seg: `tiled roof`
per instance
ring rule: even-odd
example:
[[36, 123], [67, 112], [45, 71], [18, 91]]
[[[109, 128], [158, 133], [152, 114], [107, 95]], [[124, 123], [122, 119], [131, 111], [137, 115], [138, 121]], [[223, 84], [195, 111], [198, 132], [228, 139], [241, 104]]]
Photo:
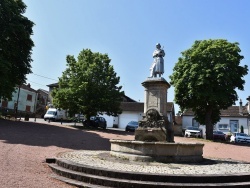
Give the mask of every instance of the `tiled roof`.
[[123, 102], [136, 102], [136, 101], [125, 95], [123, 97]]
[[[230, 107], [226, 110], [221, 110], [221, 116], [225, 116], [223, 117], [230, 116], [242, 116], [242, 114], [239, 114], [239, 108], [241, 107], [237, 106], [232, 106]], [[242, 109], [243, 114], [248, 114], [246, 107], [247, 106], [243, 106]]]
[[121, 102], [121, 109], [124, 111], [139, 111], [143, 112], [144, 110], [144, 103], [134, 102]]
[[[143, 112], [144, 110], [144, 103], [140, 102], [121, 102], [121, 109], [124, 111], [139, 111]], [[168, 102], [167, 105], [167, 111], [169, 112], [173, 111], [173, 109], [174, 103], [172, 102]]]
[[[221, 110], [220, 113], [221, 111], [221, 117], [240, 117], [243, 115], [239, 113], [239, 106], [232, 106], [230, 107], [229, 108], [225, 110]], [[192, 110], [190, 109], [186, 110], [182, 115], [183, 116], [193, 116], [194, 114]], [[242, 108], [242, 111], [244, 115], [248, 114], [247, 109], [246, 105], [245, 107], [244, 105]]]
[[19, 87], [25, 90], [31, 91], [32, 92], [36, 92], [36, 90], [34, 90], [34, 89], [29, 86], [31, 85], [27, 85], [23, 84]]

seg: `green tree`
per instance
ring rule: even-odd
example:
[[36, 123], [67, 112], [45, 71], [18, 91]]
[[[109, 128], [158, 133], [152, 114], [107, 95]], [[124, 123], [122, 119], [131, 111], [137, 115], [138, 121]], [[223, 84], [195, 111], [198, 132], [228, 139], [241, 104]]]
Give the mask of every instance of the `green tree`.
[[118, 86], [120, 78], [116, 74], [113, 68], [110, 64], [111, 58], [110, 60], [107, 54], [95, 53], [88, 49], [84, 49], [79, 53], [77, 60], [72, 56], [68, 55], [66, 59], [67, 63], [67, 68], [63, 73], [61, 78], [59, 78], [59, 88], [52, 91], [53, 100], [53, 104], [57, 107], [65, 109], [68, 109], [71, 115], [75, 114], [80, 112], [85, 115], [88, 120], [92, 116], [99, 114], [106, 113], [107, 115], [111, 115], [116, 116], [121, 113], [120, 103], [124, 94], [121, 90], [122, 86]]
[[24, 16], [23, 15], [26, 9], [26, 5], [20, 0], [1, 0], [0, 3], [0, 98], [11, 98], [16, 86], [21, 84], [25, 82], [26, 78], [26, 74], [31, 73], [31, 52], [34, 45], [31, 36], [33, 32], [32, 28], [34, 23]]
[[234, 104], [238, 97], [235, 89], [243, 90], [245, 81], [242, 78], [248, 73], [248, 66], [240, 66], [240, 62], [244, 57], [238, 53], [241, 51], [237, 43], [231, 43], [226, 40], [220, 39], [214, 40], [210, 40], [196, 41], [191, 48], [181, 53], [183, 55], [178, 60], [173, 70], [173, 74], [170, 76], [171, 82], [170, 82], [175, 88], [175, 102], [179, 105], [181, 110], [190, 109], [194, 112], [195, 118], [200, 124], [206, 125], [206, 139], [213, 140], [213, 125], [220, 120], [220, 110], [225, 109]]

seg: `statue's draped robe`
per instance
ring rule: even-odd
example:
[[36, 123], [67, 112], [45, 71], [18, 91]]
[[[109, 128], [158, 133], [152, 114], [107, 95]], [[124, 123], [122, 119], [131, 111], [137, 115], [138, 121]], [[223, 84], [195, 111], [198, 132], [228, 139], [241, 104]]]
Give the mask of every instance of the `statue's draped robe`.
[[163, 56], [164, 58], [165, 54], [164, 50], [160, 49], [156, 49], [153, 53], [154, 60], [152, 65], [151, 68], [151, 77], [156, 77], [156, 74], [159, 74], [161, 76], [162, 73], [163, 75], [164, 71], [164, 61]]

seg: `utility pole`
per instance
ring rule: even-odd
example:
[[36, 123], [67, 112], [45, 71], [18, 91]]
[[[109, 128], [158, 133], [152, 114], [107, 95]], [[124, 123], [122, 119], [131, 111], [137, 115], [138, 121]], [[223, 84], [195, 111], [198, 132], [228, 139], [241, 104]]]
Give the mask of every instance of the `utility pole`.
[[15, 119], [17, 119], [18, 103], [19, 103], [20, 87], [21, 87], [21, 86], [20, 84], [18, 87], [18, 93], [16, 106], [15, 111]]
[[37, 106], [38, 96], [38, 92], [36, 90], [36, 94], [34, 106], [34, 111], [35, 117], [34, 121], [36, 122], [36, 112]]

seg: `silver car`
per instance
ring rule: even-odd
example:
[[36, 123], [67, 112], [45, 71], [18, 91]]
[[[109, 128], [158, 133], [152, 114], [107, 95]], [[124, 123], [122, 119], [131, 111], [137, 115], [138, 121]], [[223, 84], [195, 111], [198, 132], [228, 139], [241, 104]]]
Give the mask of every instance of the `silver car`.
[[250, 136], [244, 133], [233, 133], [233, 134], [230, 139], [230, 142], [239, 143], [239, 142], [244, 143], [250, 143]]
[[197, 137], [202, 138], [202, 131], [197, 127], [188, 127], [185, 131], [184, 136], [187, 137]]

